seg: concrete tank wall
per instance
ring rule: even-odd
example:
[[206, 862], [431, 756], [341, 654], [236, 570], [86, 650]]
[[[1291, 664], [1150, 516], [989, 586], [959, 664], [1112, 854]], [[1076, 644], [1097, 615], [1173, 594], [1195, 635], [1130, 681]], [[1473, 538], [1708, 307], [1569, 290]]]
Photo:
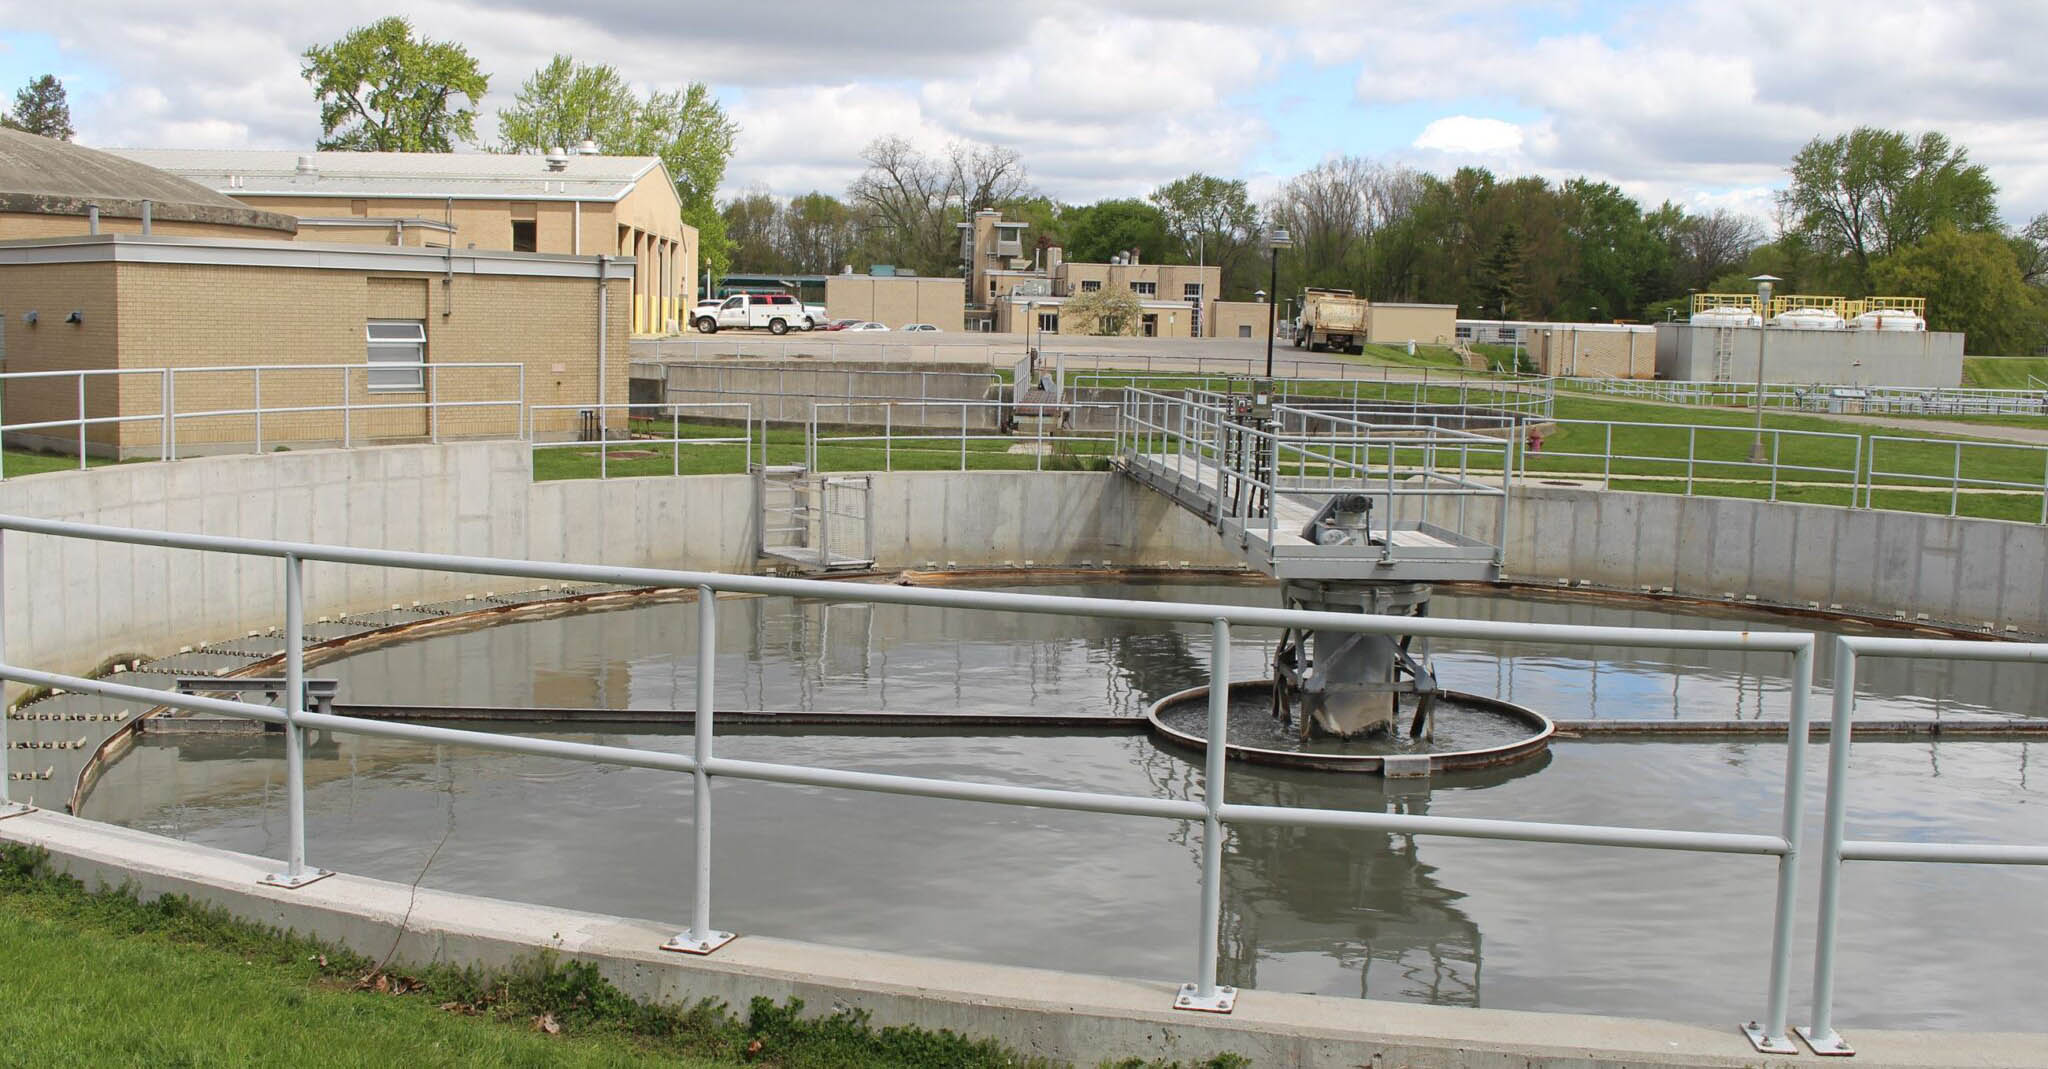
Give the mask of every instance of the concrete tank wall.
[[[748, 475], [531, 482], [527, 447], [518, 443], [468, 443], [218, 457], [38, 475], [0, 482], [0, 512], [71, 521], [197, 533], [536, 560], [744, 572], [755, 568], [755, 498]], [[282, 572], [278, 561], [9, 533], [5, 541], [6, 654], [13, 662], [61, 672], [82, 672], [114, 654], [175, 652], [181, 646], [234, 638], [282, 624]], [[874, 475], [877, 554], [883, 567], [1102, 564], [1227, 566], [1235, 562], [1201, 523], [1120, 478], [1098, 473], [926, 472]], [[520, 579], [307, 564], [308, 619], [519, 587]]]
[[[1763, 357], [1767, 381], [1783, 383], [1925, 387], [1957, 387], [1961, 382], [1964, 336], [1961, 332], [1769, 329]], [[1665, 380], [1716, 381], [1725, 377], [1717, 374], [1716, 335], [1726, 330], [1731, 348], [1726, 381], [1755, 382], [1760, 328], [1719, 328], [1678, 323], [1656, 324], [1656, 376]]]
[[[130, 527], [511, 558], [726, 571], [753, 570], [756, 520], [752, 480], [747, 475], [530, 482], [526, 447], [516, 443], [470, 443], [210, 458], [42, 475], [0, 482], [0, 512]], [[1561, 576], [1626, 589], [1652, 586], [1715, 599], [1728, 592], [1796, 605], [1809, 602], [2048, 632], [2048, 526], [1903, 513], [1534, 486], [1517, 494], [1506, 560], [1511, 575], [1545, 582]], [[880, 568], [1105, 565], [1229, 567], [1236, 558], [1199, 520], [1114, 473], [916, 472], [873, 475], [875, 546]], [[5, 543], [6, 653], [15, 663], [77, 673], [116, 653], [160, 654], [281, 624], [281, 569], [277, 561], [9, 534]], [[308, 618], [515, 588], [520, 580], [315, 564], [307, 565]], [[1474, 503], [1464, 520], [1468, 530], [1488, 527], [1488, 509]]]

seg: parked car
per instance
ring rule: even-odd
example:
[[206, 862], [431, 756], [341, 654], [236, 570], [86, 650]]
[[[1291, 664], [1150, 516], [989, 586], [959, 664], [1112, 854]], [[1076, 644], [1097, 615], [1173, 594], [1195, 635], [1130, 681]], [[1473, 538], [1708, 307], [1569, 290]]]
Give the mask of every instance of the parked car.
[[924, 323], [913, 323], [902, 326], [901, 330], [907, 332], [941, 332], [942, 329], [932, 324]]
[[767, 329], [771, 334], [782, 335], [793, 329], [810, 329], [811, 321], [804, 308], [794, 297], [787, 294], [738, 294], [726, 298], [713, 310], [697, 309], [692, 325], [702, 333], [714, 333], [721, 329]]
[[866, 321], [847, 328], [848, 330], [857, 331], [873, 331], [886, 332], [891, 329], [886, 325], [878, 322], [870, 321]]
[[856, 318], [841, 318], [843, 319], [832, 320], [825, 324], [821, 329], [829, 331], [839, 331], [856, 327], [864, 322]]

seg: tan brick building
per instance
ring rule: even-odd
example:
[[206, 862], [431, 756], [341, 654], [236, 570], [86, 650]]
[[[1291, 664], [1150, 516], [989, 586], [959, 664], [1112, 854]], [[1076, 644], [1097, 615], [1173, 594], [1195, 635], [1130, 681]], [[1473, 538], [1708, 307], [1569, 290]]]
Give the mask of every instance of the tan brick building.
[[894, 330], [912, 323], [929, 323], [949, 332], [962, 330], [965, 279], [898, 275], [841, 275], [829, 276], [825, 281], [826, 309], [830, 319], [855, 318], [884, 324]]
[[1389, 302], [1370, 302], [1367, 341], [1378, 344], [1401, 345], [1411, 341], [1423, 345], [1451, 345], [1456, 339], [1456, 305]]
[[302, 241], [627, 257], [635, 263], [629, 322], [635, 334], [675, 331], [697, 299], [699, 246], [696, 229], [683, 223], [674, 183], [659, 159], [562, 152], [548, 154], [319, 152], [236, 150], [118, 149], [113, 153], [187, 179], [251, 207], [295, 217]]
[[[102, 234], [0, 242], [0, 310], [9, 320], [0, 351], [9, 373], [101, 370], [83, 379], [73, 375], [11, 379], [0, 406], [8, 425], [74, 418], [84, 404], [91, 453], [157, 457], [165, 445], [164, 411], [176, 412], [179, 453], [453, 437], [516, 437], [525, 405], [588, 405], [599, 395], [601, 359], [604, 398], [616, 404], [628, 398], [627, 332], [628, 265], [593, 259], [499, 253]], [[73, 451], [78, 447], [76, 427], [9, 432], [18, 444]], [[545, 438], [578, 431], [578, 411], [534, 412], [532, 430]], [[248, 410], [267, 410], [260, 423]]]
[[1046, 310], [1046, 297], [1062, 298], [1106, 287], [1129, 289], [1140, 298], [1150, 325], [1140, 329], [1147, 336], [1198, 337], [1220, 336], [1210, 325], [1221, 286], [1221, 269], [1216, 266], [1143, 264], [1137, 249], [1120, 255], [1114, 263], [1068, 262], [1057, 245], [1025, 256], [1020, 237], [1026, 224], [1002, 220], [998, 212], [984, 209], [959, 225], [962, 261], [967, 282], [966, 312], [972, 328], [1017, 333], [1039, 329], [1041, 320], [1057, 330], [1057, 313]]
[[1211, 336], [1223, 338], [1252, 339], [1265, 339], [1270, 330], [1273, 313], [1271, 304], [1263, 302], [1228, 302], [1218, 301], [1214, 306]]
[[1656, 329], [1648, 325], [1566, 324], [1539, 324], [1521, 330], [1521, 339], [1531, 361], [1543, 375], [1648, 379], [1656, 377]]
[[532, 406], [625, 402], [635, 263], [611, 257], [293, 240], [297, 219], [263, 211], [120, 156], [0, 129], [0, 369], [8, 373], [0, 403], [10, 443], [72, 452], [81, 449], [80, 426], [23, 426], [85, 419], [83, 447], [93, 454], [126, 456], [468, 436], [513, 437], [527, 426], [545, 438], [591, 429], [578, 409], [533, 412]]

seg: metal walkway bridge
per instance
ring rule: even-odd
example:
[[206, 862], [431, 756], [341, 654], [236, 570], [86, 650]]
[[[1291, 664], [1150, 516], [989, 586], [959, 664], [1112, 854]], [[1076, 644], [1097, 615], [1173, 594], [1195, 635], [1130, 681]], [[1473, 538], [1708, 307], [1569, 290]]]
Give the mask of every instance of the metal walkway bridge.
[[1252, 418], [1246, 396], [1196, 390], [1173, 394], [1130, 389], [1119, 414], [1113, 457], [1118, 468], [1202, 518], [1255, 569], [1290, 582], [1393, 583], [1495, 580], [1501, 571], [1519, 422], [1510, 414], [1437, 413], [1408, 406], [1379, 411], [1352, 403], [1323, 408], [1300, 404], [1271, 406], [1271, 417]]

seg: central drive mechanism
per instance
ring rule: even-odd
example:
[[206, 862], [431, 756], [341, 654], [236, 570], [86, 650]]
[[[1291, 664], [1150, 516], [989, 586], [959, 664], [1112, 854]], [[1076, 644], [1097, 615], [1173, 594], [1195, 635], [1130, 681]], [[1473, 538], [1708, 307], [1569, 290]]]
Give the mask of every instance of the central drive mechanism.
[[[1412, 738], [1428, 738], [1431, 728], [1431, 713], [1438, 687], [1428, 664], [1427, 647], [1413, 648], [1414, 636], [1316, 629], [1284, 631], [1274, 662], [1273, 716], [1286, 719], [1299, 707], [1298, 726], [1304, 739], [1312, 734], [1346, 737], [1405, 731]], [[1282, 586], [1287, 607], [1313, 611], [1425, 617], [1432, 588], [1427, 583], [1296, 582]]]

